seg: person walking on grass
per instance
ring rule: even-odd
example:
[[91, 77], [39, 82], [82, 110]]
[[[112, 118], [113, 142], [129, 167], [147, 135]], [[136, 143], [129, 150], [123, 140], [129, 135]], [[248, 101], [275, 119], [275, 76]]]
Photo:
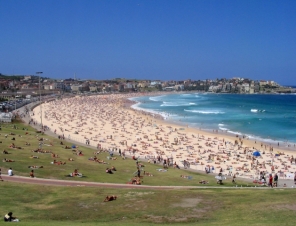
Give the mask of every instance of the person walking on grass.
[[236, 183], [236, 174], [233, 175], [232, 183]]

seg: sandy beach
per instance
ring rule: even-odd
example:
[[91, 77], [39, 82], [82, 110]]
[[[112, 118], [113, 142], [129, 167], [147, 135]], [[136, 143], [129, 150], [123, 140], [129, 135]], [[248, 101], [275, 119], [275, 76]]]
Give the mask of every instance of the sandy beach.
[[[47, 127], [58, 136], [62, 136], [68, 139], [85, 143], [97, 148], [116, 152], [120, 151], [125, 154], [147, 160], [152, 163], [155, 161], [161, 163], [165, 160], [170, 164], [174, 163], [180, 167], [189, 168], [203, 171], [207, 170], [211, 172], [217, 173], [221, 172], [225, 175], [254, 179], [260, 179], [260, 172], [276, 174], [281, 178], [294, 179], [294, 174], [296, 171], [296, 160], [293, 156], [293, 151], [284, 150], [243, 137], [228, 136], [227, 133], [209, 133], [205, 131], [186, 127], [169, 123], [158, 116], [146, 112], [133, 109], [129, 107], [132, 103], [128, 98], [138, 96], [139, 94], [118, 94], [114, 95], [80, 96], [50, 102], [42, 104], [42, 119], [43, 125]], [[41, 115], [40, 106], [37, 106], [31, 113], [31, 118], [37, 123], [41, 123]], [[254, 156], [254, 151], [259, 151], [261, 156], [257, 157]]]

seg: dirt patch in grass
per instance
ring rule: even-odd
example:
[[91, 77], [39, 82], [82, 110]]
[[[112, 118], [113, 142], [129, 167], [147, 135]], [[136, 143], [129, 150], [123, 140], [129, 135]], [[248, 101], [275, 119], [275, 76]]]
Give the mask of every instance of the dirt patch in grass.
[[167, 208], [167, 213], [171, 213], [166, 216], [154, 215], [147, 215], [145, 216], [148, 221], [155, 223], [185, 223], [199, 221], [197, 220], [209, 218], [213, 211], [219, 208], [219, 206], [211, 200], [205, 200], [204, 198], [198, 197], [193, 197], [191, 198], [180, 198], [177, 202], [170, 204]]
[[24, 206], [28, 208], [42, 210], [46, 210], [53, 209], [57, 207], [56, 205], [42, 204], [25, 204]]
[[285, 210], [289, 210], [296, 211], [296, 204], [285, 204], [281, 205], [279, 205], [275, 208], [277, 209], [282, 210], [284, 209]]
[[180, 207], [184, 208], [191, 207], [195, 207], [203, 200], [200, 198], [185, 198], [181, 200], [180, 201], [180, 202], [175, 203], [170, 206], [174, 207]]

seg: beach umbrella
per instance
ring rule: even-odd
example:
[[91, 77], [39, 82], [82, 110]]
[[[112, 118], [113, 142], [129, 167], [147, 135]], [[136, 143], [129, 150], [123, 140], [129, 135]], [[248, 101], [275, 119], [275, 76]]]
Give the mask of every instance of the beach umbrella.
[[253, 156], [257, 157], [261, 156], [260, 152], [259, 151], [255, 151], [254, 153], [253, 151]]

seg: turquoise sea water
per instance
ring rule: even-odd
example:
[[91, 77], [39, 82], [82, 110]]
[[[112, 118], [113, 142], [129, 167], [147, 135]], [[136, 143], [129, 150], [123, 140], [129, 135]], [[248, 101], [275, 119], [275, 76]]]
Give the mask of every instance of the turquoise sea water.
[[262, 140], [269, 143], [273, 143], [282, 142], [296, 144], [296, 94], [274, 95], [266, 95], [256, 94], [252, 95], [228, 94], [189, 93], [187, 94], [174, 94], [133, 98], [138, 103], [132, 107], [163, 115], [165, 119], [174, 122], [181, 123], [190, 127], [200, 128], [212, 131], [213, 130], [227, 131], [230, 133], [249, 136], [251, 139]]

